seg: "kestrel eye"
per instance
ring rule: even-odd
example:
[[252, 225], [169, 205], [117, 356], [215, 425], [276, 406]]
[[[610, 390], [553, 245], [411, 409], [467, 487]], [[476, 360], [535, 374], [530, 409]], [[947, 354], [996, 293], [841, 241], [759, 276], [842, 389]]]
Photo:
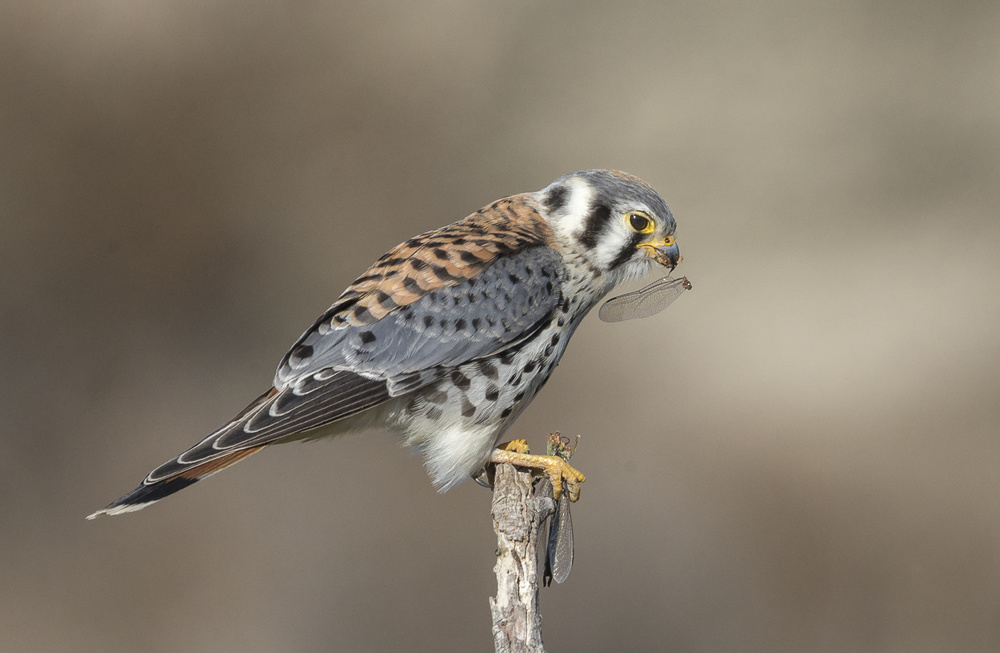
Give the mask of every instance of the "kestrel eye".
[[641, 213], [630, 213], [628, 216], [628, 223], [631, 229], [639, 233], [649, 233], [653, 231], [654, 227], [653, 221], [647, 216]]

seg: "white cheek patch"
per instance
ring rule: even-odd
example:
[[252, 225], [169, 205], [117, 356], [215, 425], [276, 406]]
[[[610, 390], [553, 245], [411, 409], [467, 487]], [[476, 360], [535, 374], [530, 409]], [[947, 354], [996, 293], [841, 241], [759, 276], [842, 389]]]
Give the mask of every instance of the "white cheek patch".
[[612, 222], [607, 225], [600, 235], [593, 257], [598, 267], [605, 270], [610, 269], [611, 263], [617, 259], [623, 248], [628, 246], [629, 235]]
[[561, 242], [575, 242], [577, 238], [583, 231], [593, 195], [593, 189], [581, 178], [567, 180], [566, 185], [568, 190], [566, 203], [556, 214], [550, 224], [557, 233], [557, 239]]

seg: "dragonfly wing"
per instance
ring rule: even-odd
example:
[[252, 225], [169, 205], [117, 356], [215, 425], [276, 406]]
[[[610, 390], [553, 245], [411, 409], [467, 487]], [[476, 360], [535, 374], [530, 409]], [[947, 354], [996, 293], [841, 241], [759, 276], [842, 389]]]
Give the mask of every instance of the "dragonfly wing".
[[641, 289], [612, 298], [603, 304], [599, 311], [599, 316], [602, 321], [609, 322], [615, 322], [649, 317], [658, 313], [665, 309], [686, 290], [692, 287], [686, 277], [675, 279], [668, 277], [664, 277]]
[[551, 518], [546, 559], [546, 574], [557, 583], [563, 583], [569, 576], [573, 565], [574, 551], [574, 544], [573, 527], [568, 494], [564, 493], [556, 503], [555, 511]]

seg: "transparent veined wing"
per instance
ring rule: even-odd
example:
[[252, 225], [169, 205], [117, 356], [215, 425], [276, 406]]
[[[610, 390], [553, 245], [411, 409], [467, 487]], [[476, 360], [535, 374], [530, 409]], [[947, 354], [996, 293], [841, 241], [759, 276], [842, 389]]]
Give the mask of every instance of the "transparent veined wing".
[[681, 295], [685, 291], [693, 287], [686, 277], [676, 278], [664, 277], [639, 290], [621, 295], [613, 298], [604, 303], [599, 310], [599, 316], [602, 321], [609, 322], [616, 322], [649, 317], [662, 311]]
[[568, 578], [573, 565], [574, 551], [573, 527], [568, 493], [564, 492], [556, 502], [554, 512], [550, 518], [543, 578], [543, 586], [550, 586], [552, 579], [561, 584]]

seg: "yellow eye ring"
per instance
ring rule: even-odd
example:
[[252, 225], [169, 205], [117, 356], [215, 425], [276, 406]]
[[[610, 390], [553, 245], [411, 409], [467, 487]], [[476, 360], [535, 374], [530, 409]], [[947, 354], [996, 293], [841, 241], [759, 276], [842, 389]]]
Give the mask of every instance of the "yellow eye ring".
[[644, 212], [637, 211], [626, 214], [625, 219], [629, 228], [638, 233], [645, 234], [652, 233], [655, 229], [655, 222]]

